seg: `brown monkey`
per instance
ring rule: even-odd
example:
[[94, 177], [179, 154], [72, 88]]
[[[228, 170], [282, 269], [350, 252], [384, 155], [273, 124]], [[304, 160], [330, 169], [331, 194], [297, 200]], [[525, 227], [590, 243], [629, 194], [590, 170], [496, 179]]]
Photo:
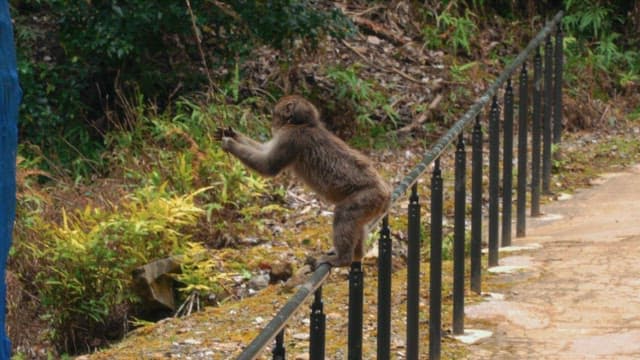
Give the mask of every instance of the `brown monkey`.
[[231, 129], [218, 129], [216, 137], [222, 140], [222, 148], [236, 157], [247, 166], [265, 176], [275, 176], [284, 169], [289, 168], [320, 196], [335, 205], [333, 224], [333, 250], [317, 259], [316, 264], [328, 263], [333, 266], [347, 266], [353, 261], [360, 261], [363, 256], [363, 245], [366, 225], [387, 210], [390, 199], [390, 189], [373, 167], [371, 161], [326, 129], [320, 121], [318, 111], [315, 106], [301, 96], [293, 95], [284, 97], [275, 105], [272, 122], [272, 139], [265, 143], [259, 143]]

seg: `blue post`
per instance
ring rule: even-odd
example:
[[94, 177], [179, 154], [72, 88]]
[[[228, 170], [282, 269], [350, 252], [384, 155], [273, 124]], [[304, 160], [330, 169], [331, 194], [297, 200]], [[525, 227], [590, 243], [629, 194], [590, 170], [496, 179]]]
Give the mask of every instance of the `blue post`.
[[21, 97], [21, 91], [18, 81], [15, 49], [11, 19], [9, 13], [8, 0], [0, 0], [0, 359], [10, 359], [11, 345], [5, 331], [6, 288], [5, 281], [5, 267], [11, 243], [16, 204], [16, 163], [17, 141], [17, 127], [18, 109]]

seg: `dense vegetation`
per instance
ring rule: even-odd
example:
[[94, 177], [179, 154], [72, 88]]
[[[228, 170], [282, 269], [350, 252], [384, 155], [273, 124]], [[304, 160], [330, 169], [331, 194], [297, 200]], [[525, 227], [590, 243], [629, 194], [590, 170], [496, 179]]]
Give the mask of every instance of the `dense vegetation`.
[[[105, 148], [101, 140], [107, 131], [121, 123], [118, 116], [110, 116], [109, 111], [122, 112], [120, 100], [139, 95], [164, 108], [172, 103], [177, 95], [202, 90], [207, 81], [228, 80], [224, 73], [246, 57], [253, 47], [264, 44], [284, 52], [283, 63], [295, 56], [295, 51], [314, 47], [323, 35], [342, 36], [349, 30], [347, 19], [334, 9], [319, 10], [308, 1], [278, 1], [268, 2], [236, 1], [214, 2], [202, 0], [165, 3], [141, 0], [121, 2], [117, 1], [98, 1], [94, 2], [59, 0], [43, 1], [21, 1], [17, 7], [18, 25], [16, 29], [19, 49], [21, 78], [24, 87], [31, 90], [25, 93], [21, 124], [22, 138], [42, 148], [56, 147], [56, 160], [70, 166], [75, 172], [85, 175], [96, 170], [106, 171], [103, 167], [96, 169], [95, 162], [100, 163], [100, 154]], [[294, 41], [300, 41], [309, 45], [298, 49]], [[79, 152], [85, 156], [85, 163], [76, 160]], [[213, 89], [218, 84], [209, 83]]]
[[[292, 0], [262, 1], [228, 0], [188, 0], [167, 3], [141, 0], [119, 1], [11, 0], [19, 57], [19, 72], [24, 92], [20, 123], [18, 218], [9, 268], [23, 286], [26, 300], [46, 329], [44, 336], [60, 352], [81, 352], [120, 337], [127, 326], [121, 325], [135, 315], [138, 299], [131, 289], [131, 270], [154, 259], [182, 254], [184, 271], [179, 277], [185, 295], [195, 290], [221, 300], [234, 275], [249, 277], [260, 265], [261, 257], [227, 252], [226, 247], [239, 246], [231, 234], [271, 237], [274, 222], [287, 215], [285, 187], [259, 177], [225, 155], [212, 137], [216, 126], [231, 125], [260, 139], [268, 135], [270, 102], [285, 93], [298, 92], [323, 101], [322, 105], [337, 112], [344, 109], [356, 119], [355, 124], [331, 124], [334, 129], [357, 126], [359, 135], [346, 131], [358, 145], [372, 143], [357, 136], [373, 137], [385, 146], [393, 146], [384, 134], [406, 124], [384, 86], [360, 75], [361, 66], [313, 60], [328, 40], [348, 38], [358, 31], [350, 16], [340, 9], [385, 6], [383, 1], [344, 1], [337, 8], [332, 1]], [[470, 80], [481, 82], [489, 79], [472, 79], [469, 70], [481, 61], [505, 63], [510, 56], [495, 51], [490, 59], [480, 59], [479, 33], [489, 31], [514, 48], [543, 22], [542, 10], [566, 9], [564, 24], [568, 90], [572, 99], [587, 96], [604, 103], [623, 95], [632, 120], [640, 115], [637, 93], [640, 82], [640, 2], [634, 1], [474, 1], [410, 2], [419, 36], [411, 39], [432, 50], [447, 52], [447, 78], [465, 88]], [[276, 77], [262, 79], [249, 64], [258, 56], [276, 56], [267, 66], [276, 67]], [[299, 70], [299, 65], [316, 61], [317, 72], [329, 86], [320, 86]], [[434, 119], [455, 116], [457, 91], [450, 92], [451, 105]], [[598, 125], [575, 119], [569, 124], [573, 129]]]

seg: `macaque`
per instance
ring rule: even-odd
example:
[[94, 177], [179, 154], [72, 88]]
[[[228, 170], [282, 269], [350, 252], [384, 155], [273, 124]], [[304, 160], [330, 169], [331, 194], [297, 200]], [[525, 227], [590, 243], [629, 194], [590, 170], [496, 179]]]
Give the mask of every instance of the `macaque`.
[[319, 113], [315, 106], [301, 96], [292, 95], [281, 98], [274, 107], [272, 123], [272, 139], [265, 143], [258, 142], [229, 128], [217, 130], [216, 137], [221, 140], [222, 148], [236, 157], [248, 167], [265, 176], [275, 176], [285, 169], [289, 169], [323, 199], [335, 205], [333, 223], [333, 249], [316, 260], [315, 266], [325, 263], [335, 267], [347, 266], [356, 261], [361, 261], [363, 256], [366, 225], [387, 211], [390, 200], [390, 188], [377, 172], [368, 158], [352, 148], [324, 127], [319, 118]]

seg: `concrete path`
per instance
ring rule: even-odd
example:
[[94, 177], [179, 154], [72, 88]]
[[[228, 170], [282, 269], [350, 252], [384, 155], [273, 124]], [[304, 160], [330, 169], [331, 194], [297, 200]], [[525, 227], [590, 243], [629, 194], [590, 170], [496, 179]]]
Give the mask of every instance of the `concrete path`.
[[539, 249], [521, 252], [511, 255], [502, 252], [500, 265], [529, 265], [527, 269], [508, 275], [494, 275], [489, 286], [504, 294], [503, 300], [499, 298], [466, 307], [467, 327], [491, 329], [495, 335], [479, 344], [470, 346], [470, 359], [560, 359], [564, 360], [583, 359], [640, 359], [640, 165], [622, 173], [605, 175], [597, 186], [577, 192], [571, 199], [555, 202], [542, 208], [546, 215], [537, 219], [528, 219], [528, 238], [514, 239], [514, 245], [541, 244]]

